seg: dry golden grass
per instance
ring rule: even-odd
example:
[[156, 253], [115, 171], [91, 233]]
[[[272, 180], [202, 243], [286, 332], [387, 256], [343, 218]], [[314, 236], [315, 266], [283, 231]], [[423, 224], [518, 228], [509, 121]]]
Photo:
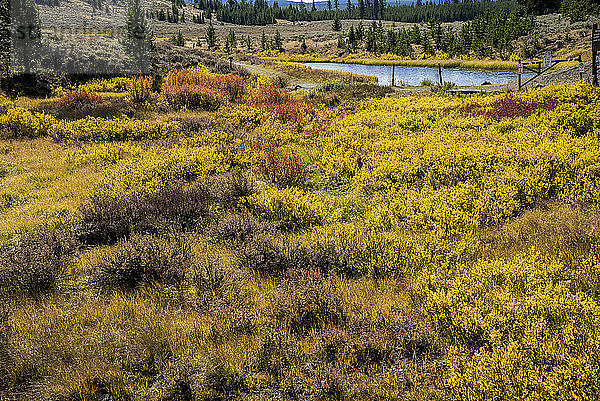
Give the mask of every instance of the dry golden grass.
[[56, 142], [48, 138], [39, 138], [31, 140], [19, 140], [3, 141], [0, 145], [0, 162], [10, 166], [8, 174], [1, 178], [0, 194], [15, 198], [14, 204], [9, 207], [0, 208], [0, 238], [6, 238], [21, 230], [53, 222], [67, 216], [86, 200], [89, 193], [101, 177], [101, 173], [91, 167], [79, 167], [73, 168], [68, 165], [66, 159], [67, 152], [77, 147]]

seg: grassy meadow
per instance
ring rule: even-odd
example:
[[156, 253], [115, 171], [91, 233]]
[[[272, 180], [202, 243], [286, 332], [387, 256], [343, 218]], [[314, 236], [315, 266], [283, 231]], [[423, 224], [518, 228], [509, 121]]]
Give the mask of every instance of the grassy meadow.
[[214, 73], [202, 68], [170, 71], [159, 83], [145, 77], [122, 78], [57, 89], [54, 97], [0, 100], [0, 400], [592, 400], [600, 398], [600, 90], [582, 83], [554, 85], [526, 92], [455, 98], [442, 93], [397, 97], [370, 83], [326, 82], [309, 91], [287, 92], [266, 78]]

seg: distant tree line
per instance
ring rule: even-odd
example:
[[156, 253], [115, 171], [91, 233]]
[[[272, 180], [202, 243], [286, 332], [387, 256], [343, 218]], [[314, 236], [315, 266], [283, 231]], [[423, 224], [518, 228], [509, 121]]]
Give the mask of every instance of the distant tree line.
[[277, 17], [274, 12], [274, 7], [270, 7], [265, 0], [256, 0], [254, 4], [250, 4], [243, 1], [239, 3], [234, 0], [230, 0], [226, 5], [216, 10], [216, 16], [217, 20], [240, 25], [264, 25], [274, 23]]
[[271, 7], [263, 0], [248, 1], [244, 0], [229, 0], [222, 4], [213, 0], [196, 0], [197, 7], [208, 12], [215, 12], [219, 21], [243, 25], [263, 25], [274, 23], [276, 19], [285, 19], [291, 21], [312, 21], [342, 19], [366, 19], [413, 23], [436, 21], [442, 22], [463, 21], [470, 21], [487, 12], [510, 14], [521, 9], [532, 14], [541, 14], [555, 12], [561, 12], [566, 15], [573, 21], [586, 19], [588, 15], [599, 13], [600, 0], [444, 0], [439, 3], [416, 0], [412, 5], [388, 5], [385, 0], [346, 0], [346, 4], [340, 4], [340, 0], [328, 0], [324, 9], [317, 9], [314, 0], [282, 7], [275, 1]]
[[355, 51], [360, 48], [372, 53], [390, 53], [402, 56], [414, 56], [414, 46], [418, 45], [425, 54], [432, 55], [439, 51], [445, 52], [451, 56], [464, 55], [474, 55], [478, 57], [485, 57], [498, 56], [502, 58], [507, 58], [514, 52], [513, 43], [517, 38], [530, 34], [536, 28], [533, 16], [516, 11], [509, 14], [488, 11], [461, 26], [461, 30], [444, 29], [439, 21], [427, 23], [426, 28], [420, 28], [418, 24], [410, 28], [384, 30], [382, 24], [374, 21], [366, 30], [361, 21], [357, 27], [351, 26], [346, 34], [342, 36], [343, 41], [339, 41], [340, 45]]
[[415, 23], [434, 21], [444, 22], [473, 20], [477, 16], [489, 11], [508, 14], [521, 8], [517, 1], [501, 0], [453, 0], [438, 4], [430, 2], [423, 3], [419, 0], [411, 5], [387, 5], [385, 0], [358, 0], [357, 5], [348, 0], [344, 9], [340, 9], [339, 0], [328, 1], [325, 9], [318, 10], [314, 1], [309, 6], [303, 2], [283, 8], [276, 2], [270, 7], [265, 0], [257, 0], [253, 3], [242, 0], [229, 0], [216, 10], [217, 18], [220, 21], [244, 25], [265, 25], [273, 22], [277, 19], [284, 19], [292, 21], [312, 21], [342, 19], [368, 19]]

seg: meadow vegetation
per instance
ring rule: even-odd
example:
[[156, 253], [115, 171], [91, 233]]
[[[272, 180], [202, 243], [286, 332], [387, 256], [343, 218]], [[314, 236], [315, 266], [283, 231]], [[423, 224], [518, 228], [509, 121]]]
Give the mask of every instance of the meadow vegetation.
[[[454, 98], [439, 94], [393, 98], [367, 84], [327, 83], [302, 94], [286, 92], [266, 79], [214, 73], [196, 68], [172, 71], [156, 86], [147, 78], [92, 82], [55, 98], [7, 101], [0, 125], [0, 399], [115, 400], [336, 399], [594, 400], [600, 397], [600, 207], [600, 90], [582, 83], [557, 85], [518, 93]], [[112, 113], [96, 117], [87, 111], [111, 103]]]

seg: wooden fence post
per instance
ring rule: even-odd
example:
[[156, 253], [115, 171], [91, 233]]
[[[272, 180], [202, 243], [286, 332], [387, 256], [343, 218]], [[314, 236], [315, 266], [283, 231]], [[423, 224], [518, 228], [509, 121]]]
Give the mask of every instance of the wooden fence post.
[[592, 81], [593, 85], [598, 86], [597, 67], [597, 49], [595, 44], [594, 43], [594, 35], [597, 31], [598, 29], [598, 25], [594, 23], [593, 27], [592, 36]]

